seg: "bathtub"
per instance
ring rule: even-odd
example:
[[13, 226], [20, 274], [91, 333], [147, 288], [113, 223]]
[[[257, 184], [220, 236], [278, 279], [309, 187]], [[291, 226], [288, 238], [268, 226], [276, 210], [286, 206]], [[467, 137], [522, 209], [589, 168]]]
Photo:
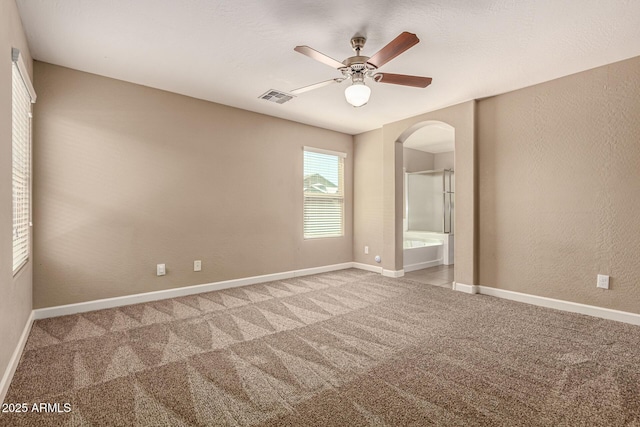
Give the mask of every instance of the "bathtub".
[[443, 241], [436, 239], [429, 239], [405, 238], [403, 245], [403, 249], [408, 249], [425, 247], [443, 245]]
[[444, 264], [448, 265], [453, 264], [453, 235], [449, 234], [414, 231], [405, 231], [403, 238], [403, 268], [405, 272], [408, 272]]

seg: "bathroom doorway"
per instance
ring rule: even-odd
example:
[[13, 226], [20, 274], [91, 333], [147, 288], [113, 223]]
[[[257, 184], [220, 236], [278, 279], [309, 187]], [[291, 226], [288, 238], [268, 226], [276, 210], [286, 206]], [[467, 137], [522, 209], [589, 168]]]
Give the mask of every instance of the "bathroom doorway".
[[455, 129], [446, 123], [437, 121], [431, 121], [416, 130], [403, 143], [403, 268], [405, 277], [432, 285], [450, 287], [454, 279], [455, 191]]

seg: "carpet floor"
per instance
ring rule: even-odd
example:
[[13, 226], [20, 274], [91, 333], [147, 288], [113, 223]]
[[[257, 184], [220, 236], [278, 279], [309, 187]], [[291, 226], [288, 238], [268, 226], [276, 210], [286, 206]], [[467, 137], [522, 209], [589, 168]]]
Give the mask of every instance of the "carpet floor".
[[36, 320], [4, 403], [27, 403], [28, 413], [0, 413], [0, 426], [28, 425], [201, 426], [207, 425], [300, 426], [640, 426], [640, 327], [483, 296], [465, 294], [404, 279], [391, 279], [372, 273], [352, 269], [62, 317]]

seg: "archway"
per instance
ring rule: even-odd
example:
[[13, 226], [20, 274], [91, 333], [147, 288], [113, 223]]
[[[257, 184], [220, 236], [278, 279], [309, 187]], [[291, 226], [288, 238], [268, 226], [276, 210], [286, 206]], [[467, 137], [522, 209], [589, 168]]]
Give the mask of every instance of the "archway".
[[455, 176], [454, 252], [455, 264], [455, 289], [467, 292], [473, 292], [477, 283], [476, 220], [476, 203], [475, 188], [476, 182], [475, 149], [475, 100], [388, 124], [383, 127], [383, 254], [382, 258], [383, 274], [392, 277], [399, 277], [403, 275], [403, 173], [402, 154], [403, 144], [409, 136], [418, 130], [433, 123], [444, 123], [455, 128], [455, 160], [454, 164]]
[[412, 125], [399, 136], [397, 142], [402, 144], [401, 154], [403, 171], [402, 192], [403, 203], [402, 214], [402, 269], [405, 275], [417, 281], [432, 285], [450, 285], [454, 278], [455, 216], [455, 128], [449, 124], [438, 120], [429, 120]]

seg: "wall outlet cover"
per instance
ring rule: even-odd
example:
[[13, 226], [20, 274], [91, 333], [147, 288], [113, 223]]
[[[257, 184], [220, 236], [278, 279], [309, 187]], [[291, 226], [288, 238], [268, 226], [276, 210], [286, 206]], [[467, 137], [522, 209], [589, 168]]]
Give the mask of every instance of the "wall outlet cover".
[[608, 275], [604, 275], [598, 274], [597, 277], [597, 288], [605, 289], [609, 289], [609, 277]]

